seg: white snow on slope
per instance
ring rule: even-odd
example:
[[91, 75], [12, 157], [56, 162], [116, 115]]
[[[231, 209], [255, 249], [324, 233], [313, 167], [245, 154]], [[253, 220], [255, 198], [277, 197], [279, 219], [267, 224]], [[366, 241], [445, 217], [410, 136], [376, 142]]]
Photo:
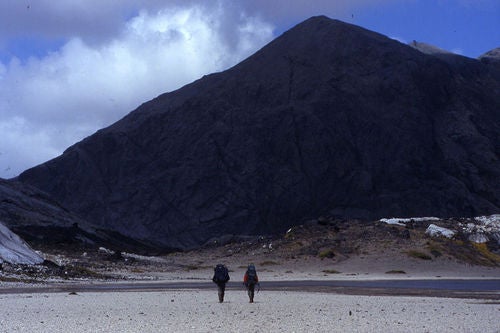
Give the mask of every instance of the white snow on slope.
[[19, 236], [15, 234], [9, 229], [0, 221], [0, 263], [7, 262], [13, 264], [27, 264], [31, 265], [36, 264], [40, 264], [45, 260], [40, 256], [25, 243]]
[[[500, 245], [500, 213], [488, 216], [480, 216], [472, 218], [466, 218], [464, 222], [457, 223], [456, 230], [445, 228], [432, 224], [429, 225], [425, 233], [432, 237], [441, 236], [452, 238], [456, 233], [461, 231], [468, 236], [469, 241], [476, 243], [482, 243], [487, 242], [491, 239], [497, 241]], [[405, 223], [414, 222], [421, 222], [440, 221], [440, 219], [436, 217], [416, 217], [412, 218], [384, 218], [379, 220], [380, 222], [394, 225], [405, 226]]]
[[404, 226], [405, 224], [403, 223], [413, 222], [434, 221], [439, 221], [439, 218], [435, 217], [416, 217], [414, 218], [384, 218], [380, 219], [380, 223], [381, 222], [389, 224]]

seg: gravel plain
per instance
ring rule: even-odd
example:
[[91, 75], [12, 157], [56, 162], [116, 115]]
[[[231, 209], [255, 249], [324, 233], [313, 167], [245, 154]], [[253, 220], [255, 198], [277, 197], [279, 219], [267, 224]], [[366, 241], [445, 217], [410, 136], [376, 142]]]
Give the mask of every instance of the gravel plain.
[[217, 303], [217, 291], [213, 290], [180, 290], [155, 292], [57, 293], [14, 294], [0, 295], [2, 310], [0, 314], [0, 332], [7, 332], [483, 332], [500, 332], [500, 302], [471, 299], [382, 296], [353, 296], [328, 293], [276, 291], [260, 291], [256, 296], [255, 303], [249, 304], [245, 291], [229, 290], [224, 303]]

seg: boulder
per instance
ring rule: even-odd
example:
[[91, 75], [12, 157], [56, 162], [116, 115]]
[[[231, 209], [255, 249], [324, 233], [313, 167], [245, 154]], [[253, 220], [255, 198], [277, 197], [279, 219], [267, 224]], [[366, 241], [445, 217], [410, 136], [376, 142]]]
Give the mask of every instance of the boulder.
[[486, 234], [482, 233], [474, 233], [469, 235], [468, 240], [474, 243], [487, 243], [489, 240], [488, 236]]
[[447, 228], [441, 227], [438, 226], [434, 224], [430, 224], [427, 229], [425, 233], [431, 237], [440, 237], [453, 238], [456, 233], [456, 232]]

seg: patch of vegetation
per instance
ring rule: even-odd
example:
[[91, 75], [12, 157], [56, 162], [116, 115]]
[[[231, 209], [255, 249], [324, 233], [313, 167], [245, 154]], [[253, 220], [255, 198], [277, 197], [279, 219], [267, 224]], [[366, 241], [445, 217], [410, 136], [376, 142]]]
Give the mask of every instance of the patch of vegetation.
[[380, 244], [383, 249], [387, 249], [391, 248], [393, 244], [393, 240], [384, 240], [380, 242], [382, 244]]
[[194, 265], [187, 265], [183, 268], [187, 271], [197, 270], [201, 268], [200, 266]]
[[486, 243], [473, 243], [474, 248], [484, 257], [493, 263], [497, 265], [500, 264], [500, 255], [495, 254], [490, 251], [489, 250]]
[[443, 255], [442, 250], [442, 249], [439, 245], [434, 243], [435, 242], [427, 242], [427, 246], [429, 251], [435, 258]]
[[332, 249], [329, 249], [321, 251], [318, 254], [319, 258], [323, 259], [326, 258], [333, 258], [335, 255], [334, 251]]
[[290, 241], [289, 243], [288, 241], [282, 244], [281, 249], [285, 250], [289, 253], [296, 253], [300, 251], [304, 246], [305, 245], [301, 242]]
[[338, 274], [342, 273], [338, 271], [333, 269], [325, 269], [327, 270], [323, 270], [322, 272], [328, 274]]
[[470, 264], [476, 265], [491, 266], [495, 266], [500, 265], [500, 256], [496, 254], [491, 252], [488, 247], [487, 243], [475, 243], [461, 240], [457, 240], [448, 243], [447, 253], [448, 253], [460, 261]]
[[184, 270], [189, 271], [205, 269], [213, 269], [213, 266], [200, 265], [194, 264], [186, 264], [188, 265], [183, 265]]
[[385, 272], [385, 274], [406, 274], [406, 272], [402, 270], [392, 270]]
[[411, 257], [424, 260], [432, 260], [432, 257], [425, 253], [419, 251], [413, 250], [411, 250], [406, 253]]
[[277, 262], [268, 260], [268, 261], [261, 262], [260, 265], [260, 266], [264, 266], [279, 265], [279, 263]]
[[63, 268], [63, 277], [67, 279], [68, 278], [95, 278], [100, 279], [107, 278], [108, 276], [98, 273], [95, 272], [91, 270], [81, 266], [72, 265], [68, 265]]
[[17, 282], [28, 283], [32, 283], [39, 282], [33, 279], [27, 279], [11, 277], [3, 276], [0, 275], [0, 281], [3, 282]]
[[433, 250], [430, 250], [431, 254], [436, 258], [442, 256], [442, 255], [441, 251], [435, 249], [431, 249]]

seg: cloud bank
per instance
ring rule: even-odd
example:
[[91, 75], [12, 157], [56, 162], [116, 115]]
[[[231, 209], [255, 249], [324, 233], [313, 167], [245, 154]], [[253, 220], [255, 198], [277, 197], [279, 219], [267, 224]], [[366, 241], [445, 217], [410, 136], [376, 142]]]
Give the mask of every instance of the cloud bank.
[[256, 17], [244, 15], [229, 15], [221, 5], [211, 8], [193, 5], [189, 7], [174, 7], [153, 12], [144, 10], [129, 18], [119, 31], [98, 42], [82, 37], [70, 37], [59, 49], [40, 58], [29, 58], [24, 61], [14, 58], [8, 63], [0, 65], [0, 177], [10, 178], [28, 168], [57, 156], [67, 147], [98, 130], [116, 121], [142, 103], [162, 93], [176, 89], [206, 74], [228, 68], [249, 55], [273, 38], [273, 26]]

